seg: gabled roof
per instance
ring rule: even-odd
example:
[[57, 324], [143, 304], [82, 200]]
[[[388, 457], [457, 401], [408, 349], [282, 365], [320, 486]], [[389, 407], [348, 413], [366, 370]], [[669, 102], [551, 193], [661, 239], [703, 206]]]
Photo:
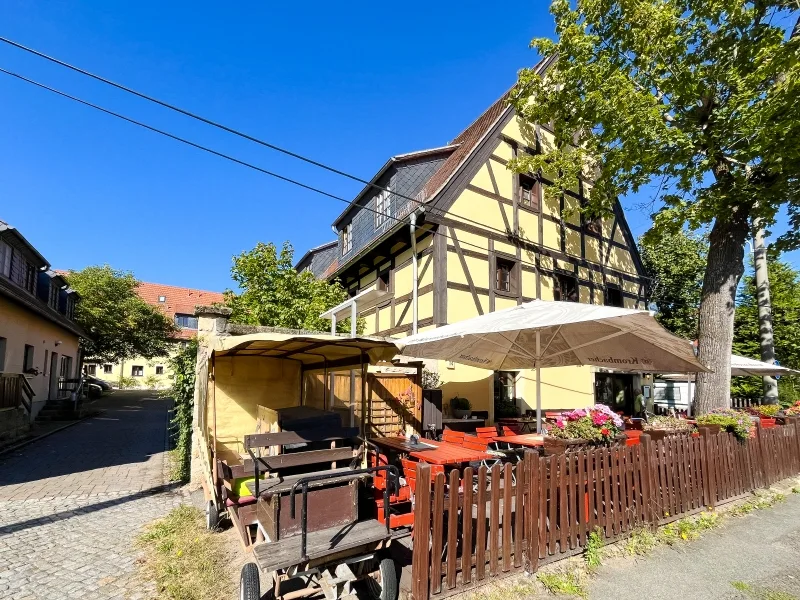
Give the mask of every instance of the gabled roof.
[[41, 263], [37, 266], [40, 268], [44, 267], [49, 269], [50, 264], [26, 238], [13, 226], [4, 221], [0, 220], [0, 236], [5, 235], [16, 238], [17, 243], [22, 245], [27, 250], [29, 254]]
[[299, 269], [299, 265], [303, 264], [306, 260], [311, 258], [315, 253], [322, 251], [337, 245], [339, 241], [334, 240], [309, 249], [295, 264], [295, 269]]
[[[162, 284], [146, 282], [140, 282], [136, 292], [147, 303], [160, 308], [165, 315], [171, 319], [177, 314], [194, 315], [196, 305], [210, 305], [225, 302], [223, 293]], [[174, 337], [189, 339], [196, 334], [195, 330], [179, 330]], [[164, 302], [158, 301], [161, 296], [165, 298]]]
[[390, 158], [356, 196], [352, 202], [346, 207], [333, 223], [335, 228], [358, 203], [367, 193], [374, 189], [377, 182], [389, 169], [393, 165], [399, 163], [450, 152], [456, 149], [456, 144], [452, 143], [445, 146], [396, 155]]
[[[432, 176], [417, 196], [418, 201], [427, 202], [435, 197], [468, 159], [497, 122], [506, 117], [513, 109], [508, 102], [513, 87], [507, 91], [490, 106], [472, 123], [452, 141], [450, 145], [457, 145], [458, 147]], [[533, 69], [537, 74], [542, 75], [555, 61], [556, 56], [541, 60]]]

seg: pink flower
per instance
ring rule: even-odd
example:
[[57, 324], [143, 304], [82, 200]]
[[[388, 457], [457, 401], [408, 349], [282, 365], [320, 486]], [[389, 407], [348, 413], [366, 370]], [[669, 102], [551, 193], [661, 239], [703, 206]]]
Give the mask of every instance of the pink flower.
[[565, 425], [563, 419], [560, 417], [559, 417], [556, 422], [556, 426], [561, 429], [565, 429]]

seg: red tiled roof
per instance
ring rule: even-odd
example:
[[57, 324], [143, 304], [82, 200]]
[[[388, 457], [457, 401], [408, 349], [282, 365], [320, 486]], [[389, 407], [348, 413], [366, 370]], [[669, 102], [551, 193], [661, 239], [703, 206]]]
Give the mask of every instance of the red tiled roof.
[[[177, 313], [193, 315], [196, 305], [209, 305], [224, 302], [224, 295], [221, 293], [168, 285], [146, 282], [141, 282], [137, 290], [138, 295], [149, 304], [159, 307], [167, 316], [172, 317]], [[158, 301], [161, 296], [165, 298], [164, 302]]]
[[[223, 293], [148, 282], [140, 282], [136, 292], [147, 303], [157, 307], [169, 318], [173, 320], [176, 314], [182, 314], [193, 315], [196, 305], [208, 305], [225, 302]], [[189, 339], [196, 334], [195, 330], [184, 329], [176, 333], [175, 338]], [[70, 271], [62, 270], [55, 270], [59, 275], [68, 276]], [[165, 298], [164, 302], [158, 301], [161, 296]]]

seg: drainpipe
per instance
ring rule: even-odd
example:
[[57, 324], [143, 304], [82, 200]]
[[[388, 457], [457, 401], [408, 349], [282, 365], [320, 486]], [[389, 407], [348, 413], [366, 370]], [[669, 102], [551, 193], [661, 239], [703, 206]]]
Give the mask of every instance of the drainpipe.
[[416, 230], [417, 216], [424, 213], [424, 208], [421, 207], [411, 213], [410, 218], [410, 230], [412, 253], [412, 336], [418, 332], [418, 266], [416, 240]]

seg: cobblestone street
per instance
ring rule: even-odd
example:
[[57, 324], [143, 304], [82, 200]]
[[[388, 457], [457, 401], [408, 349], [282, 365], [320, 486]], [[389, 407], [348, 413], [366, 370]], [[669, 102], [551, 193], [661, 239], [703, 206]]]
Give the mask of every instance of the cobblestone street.
[[183, 501], [182, 495], [164, 483], [166, 429], [169, 401], [153, 398], [153, 392], [117, 392], [95, 403], [106, 412], [0, 458], [0, 598], [15, 600], [30, 599], [80, 598], [84, 600], [150, 598], [151, 590], [136, 575], [134, 540], [143, 525], [163, 515]]

